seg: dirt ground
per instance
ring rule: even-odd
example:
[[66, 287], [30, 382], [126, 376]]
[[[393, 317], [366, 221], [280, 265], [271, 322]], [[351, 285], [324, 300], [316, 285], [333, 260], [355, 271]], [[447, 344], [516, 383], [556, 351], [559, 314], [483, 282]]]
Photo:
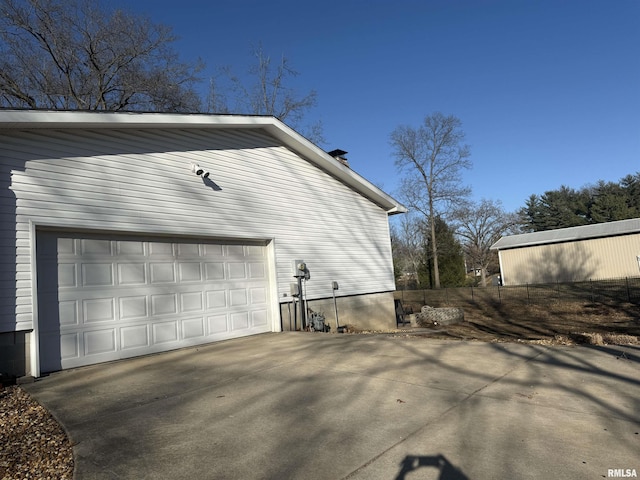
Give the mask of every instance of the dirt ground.
[[423, 325], [433, 331], [428, 333], [430, 338], [442, 338], [491, 342], [507, 342], [512, 341], [534, 343], [559, 344], [640, 344], [640, 306], [631, 304], [612, 306], [600, 304], [560, 303], [545, 305], [530, 305], [510, 306], [484, 303], [464, 305], [464, 322], [450, 326], [436, 325]]

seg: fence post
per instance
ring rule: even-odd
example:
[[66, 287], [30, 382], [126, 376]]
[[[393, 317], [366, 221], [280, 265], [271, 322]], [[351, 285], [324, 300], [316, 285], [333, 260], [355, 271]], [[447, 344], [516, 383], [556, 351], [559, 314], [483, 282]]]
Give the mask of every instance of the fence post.
[[500, 285], [498, 285], [497, 290], [498, 288], [498, 294], [499, 302], [501, 305], [501, 292]]
[[469, 287], [471, 288], [471, 298], [473, 302], [474, 300], [474, 293], [473, 286]]
[[530, 296], [529, 289], [529, 285], [527, 282], [526, 286], [527, 298], [527, 304], [530, 304]]
[[595, 301], [593, 289], [593, 283], [591, 277], [589, 280], [590, 289], [590, 293], [591, 303], [595, 303]]

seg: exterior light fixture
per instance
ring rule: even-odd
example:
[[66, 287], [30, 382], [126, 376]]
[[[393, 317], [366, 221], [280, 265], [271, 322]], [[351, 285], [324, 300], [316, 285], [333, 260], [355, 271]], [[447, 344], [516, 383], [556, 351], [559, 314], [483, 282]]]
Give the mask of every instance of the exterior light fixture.
[[197, 175], [202, 177], [203, 178], [208, 178], [210, 174], [211, 173], [207, 170], [198, 165], [199, 164], [192, 163], [191, 166], [191, 171]]

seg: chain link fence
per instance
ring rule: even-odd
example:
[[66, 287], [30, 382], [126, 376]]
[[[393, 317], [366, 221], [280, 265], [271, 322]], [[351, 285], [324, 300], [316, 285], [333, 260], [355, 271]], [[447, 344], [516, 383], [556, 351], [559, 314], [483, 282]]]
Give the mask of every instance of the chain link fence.
[[517, 305], [532, 304], [543, 304], [551, 302], [567, 302], [598, 303], [610, 305], [627, 304], [633, 304], [640, 305], [640, 277], [630, 277], [622, 279], [598, 280], [569, 283], [537, 284], [527, 285], [507, 286], [467, 287], [418, 290], [397, 290], [394, 298], [402, 300], [403, 304], [426, 305], [437, 307], [454, 305], [471, 302], [501, 303]]

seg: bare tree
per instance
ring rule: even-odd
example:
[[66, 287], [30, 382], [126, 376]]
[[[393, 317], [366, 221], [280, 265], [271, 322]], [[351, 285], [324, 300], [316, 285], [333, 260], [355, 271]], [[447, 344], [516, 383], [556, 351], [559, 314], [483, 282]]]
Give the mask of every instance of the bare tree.
[[484, 199], [477, 203], [465, 202], [465, 204], [457, 208], [453, 215], [455, 219], [455, 225], [458, 235], [462, 237], [465, 254], [470, 261], [474, 269], [480, 269], [481, 285], [486, 287], [487, 270], [495, 255], [490, 248], [500, 237], [507, 233], [516, 233], [520, 223], [518, 215], [504, 211], [501, 202]]
[[391, 133], [391, 144], [395, 151], [395, 163], [400, 172], [404, 173], [401, 184], [400, 195], [409, 207], [424, 215], [429, 225], [434, 269], [434, 287], [440, 289], [440, 278], [438, 268], [438, 250], [436, 238], [435, 220], [439, 216], [443, 218], [456, 202], [468, 196], [470, 189], [461, 185], [461, 170], [471, 168], [469, 147], [463, 143], [465, 135], [461, 128], [461, 122], [456, 116], [447, 116], [437, 112], [425, 118], [423, 124], [417, 128], [402, 125]]
[[[317, 94], [313, 89], [305, 95], [300, 95], [289, 85], [289, 81], [300, 74], [290, 66], [289, 60], [283, 55], [276, 63], [265, 52], [261, 44], [252, 50], [254, 62], [249, 69], [246, 76], [240, 77], [229, 66], [221, 67], [218, 74], [210, 79], [208, 102], [208, 111], [218, 113], [227, 113], [231, 111], [238, 113], [264, 115], [271, 115], [295, 128], [299, 126], [306, 113], [317, 104]], [[321, 123], [316, 123], [308, 129], [307, 136], [317, 143], [323, 143]]]
[[0, 0], [0, 107], [101, 110], [199, 111], [200, 99], [194, 89], [200, 64], [181, 63], [170, 45], [175, 39], [168, 26], [152, 24], [150, 20], [117, 10], [110, 12], [101, 9], [96, 0]]
[[419, 271], [425, 260], [425, 253], [426, 241], [424, 237], [425, 226], [423, 219], [411, 214], [407, 214], [402, 216], [399, 224], [395, 224], [391, 226], [392, 245], [394, 264], [398, 274], [402, 276], [406, 289], [408, 281], [415, 281], [416, 285], [420, 285], [420, 280]]

